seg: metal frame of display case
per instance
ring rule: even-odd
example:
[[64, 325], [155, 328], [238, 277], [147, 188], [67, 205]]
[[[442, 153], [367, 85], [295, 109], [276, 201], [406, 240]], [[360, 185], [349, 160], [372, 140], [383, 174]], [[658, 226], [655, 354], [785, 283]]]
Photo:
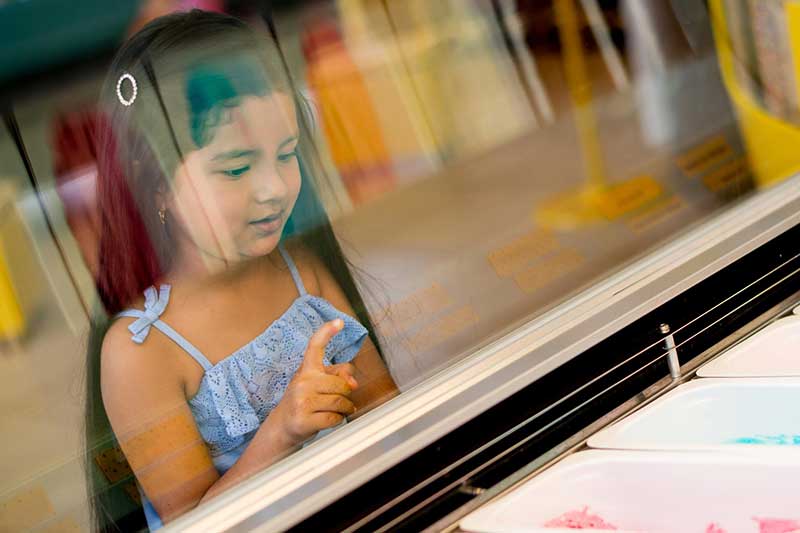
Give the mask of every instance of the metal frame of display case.
[[[751, 197], [714, 216], [575, 297], [472, 354], [317, 443], [311, 445], [169, 525], [167, 530], [194, 531], [238, 530], [279, 531], [290, 527], [357, 530], [379, 530], [401, 525], [396, 516], [372, 525], [371, 521], [391, 507], [414, 497], [414, 490], [403, 488], [404, 478], [430, 474], [416, 471], [428, 464], [437, 468], [437, 480], [479, 452], [485, 452], [518, 425], [492, 436], [491, 421], [475, 426], [475, 421], [525, 392], [542, 391], [536, 418], [563, 405], [577, 393], [590, 391], [603, 377], [622, 382], [638, 370], [627, 366], [638, 355], [633, 346], [656, 350], [653, 363], [662, 363], [640, 390], [670, 375], [658, 323], [670, 322], [680, 350], [702, 333], [713, 345], [719, 320], [736, 316], [753, 301], [747, 290], [794, 289], [800, 270], [786, 243], [800, 242], [790, 230], [800, 223], [800, 183], [794, 178]], [[708, 293], [705, 300], [696, 302], [694, 316], [680, 296], [755, 251], [782, 236], [784, 248], [769, 251], [777, 262], [760, 273], [753, 257], [746, 271], [756, 278], [739, 286], [727, 280], [723, 287], [731, 298]], [[447, 456], [446, 448], [431, 446], [450, 437], [477, 440], [485, 425], [490, 438], [448, 466], [434, 465], [438, 456]], [[652, 332], [638, 337], [628, 329], [644, 317], [652, 322]], [[616, 352], [607, 369], [593, 376], [592, 361], [603, 361], [610, 352]], [[703, 317], [725, 312], [716, 320], [686, 338], [688, 326], [700, 328]], [[629, 336], [632, 340], [628, 347], [608, 349], [604, 344], [617, 337], [624, 343]], [[434, 502], [429, 497], [408, 508], [406, 515]], [[362, 498], [364, 510], [353, 516], [355, 494]], [[368, 502], [382, 486], [391, 494]], [[585, 361], [583, 368], [569, 368], [578, 355]], [[504, 407], [507, 413], [528, 407], [520, 403]], [[627, 392], [612, 409], [633, 396]], [[325, 516], [326, 522], [314, 521], [316, 516]], [[576, 379], [572, 392], [569, 379]], [[726, 274], [736, 279], [736, 271]]]

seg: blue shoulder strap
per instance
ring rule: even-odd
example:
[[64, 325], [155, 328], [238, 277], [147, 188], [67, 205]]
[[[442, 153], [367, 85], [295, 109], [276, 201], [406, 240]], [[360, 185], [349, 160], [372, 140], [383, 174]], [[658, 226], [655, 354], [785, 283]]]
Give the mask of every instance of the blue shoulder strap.
[[290, 255], [284, 248], [282, 244], [278, 244], [278, 249], [288, 267], [290, 271], [295, 284], [301, 296], [307, 295], [307, 293], [298, 270]]
[[145, 292], [145, 310], [131, 309], [120, 312], [116, 317], [132, 317], [137, 319], [127, 327], [132, 334], [132, 340], [139, 345], [144, 342], [153, 326], [167, 336], [185, 351], [207, 371], [213, 366], [203, 354], [187, 340], [159, 318], [164, 311], [169, 300], [170, 285], [163, 284], [157, 293], [155, 287], [149, 287]]

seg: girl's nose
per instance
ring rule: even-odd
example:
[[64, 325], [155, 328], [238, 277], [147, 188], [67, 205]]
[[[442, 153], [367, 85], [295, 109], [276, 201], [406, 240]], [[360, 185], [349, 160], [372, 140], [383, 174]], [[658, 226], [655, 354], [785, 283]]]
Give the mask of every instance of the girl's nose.
[[275, 168], [269, 168], [259, 173], [254, 173], [253, 194], [254, 198], [257, 203], [268, 203], [283, 200], [286, 195], [288, 190], [284, 181]]

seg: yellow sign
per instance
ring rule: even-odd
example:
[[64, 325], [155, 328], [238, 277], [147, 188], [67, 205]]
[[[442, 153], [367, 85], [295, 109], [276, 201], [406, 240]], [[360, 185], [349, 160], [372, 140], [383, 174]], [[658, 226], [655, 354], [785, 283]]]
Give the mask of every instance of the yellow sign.
[[430, 317], [453, 303], [452, 299], [447, 291], [439, 283], [435, 283], [430, 286], [416, 291], [405, 298], [391, 305], [386, 312], [386, 318], [399, 330], [407, 329], [413, 324], [424, 317]]
[[420, 352], [434, 347], [462, 332], [479, 321], [479, 317], [475, 311], [471, 306], [467, 305], [446, 315], [423, 329], [413, 336], [409, 341], [411, 348], [416, 352]]
[[564, 249], [527, 270], [521, 272], [515, 275], [514, 278], [517, 284], [524, 292], [531, 293], [545, 286], [554, 280], [559, 278], [576, 269], [585, 262], [584, 256], [576, 250], [572, 249]]
[[717, 135], [685, 152], [676, 158], [676, 162], [685, 175], [690, 177], [699, 175], [705, 172], [720, 162], [732, 156], [733, 152], [724, 135]]
[[735, 184], [740, 184], [746, 181], [750, 174], [750, 170], [748, 161], [746, 157], [742, 157], [726, 163], [708, 174], [701, 179], [708, 189], [713, 192], [717, 192]]
[[674, 195], [652, 205], [642, 212], [637, 214], [626, 221], [627, 226], [635, 233], [641, 233], [654, 226], [669, 219], [685, 207], [685, 203], [678, 195]]
[[488, 260], [499, 277], [508, 277], [534, 260], [548, 254], [558, 247], [558, 242], [550, 230], [536, 229], [508, 244], [489, 253]]
[[40, 483], [31, 487], [15, 493], [0, 502], [0, 523], [5, 531], [22, 531], [31, 529], [55, 517], [56, 515], [53, 505], [45, 489]]
[[612, 186], [595, 197], [593, 200], [599, 212], [608, 220], [615, 220], [626, 214], [636, 211], [659, 198], [664, 192], [663, 186], [650, 176], [640, 176]]

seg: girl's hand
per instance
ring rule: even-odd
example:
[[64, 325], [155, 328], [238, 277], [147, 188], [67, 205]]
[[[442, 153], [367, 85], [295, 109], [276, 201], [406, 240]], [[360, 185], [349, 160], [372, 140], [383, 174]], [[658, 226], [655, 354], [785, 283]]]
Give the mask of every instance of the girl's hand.
[[355, 407], [349, 395], [359, 385], [353, 376], [354, 368], [349, 364], [325, 366], [323, 362], [324, 350], [332, 338], [342, 330], [344, 323], [339, 319], [324, 324], [310, 339], [302, 363], [289, 384], [282, 399], [269, 416], [281, 429], [292, 445], [300, 444], [321, 430], [337, 425], [348, 415], [355, 413]]

